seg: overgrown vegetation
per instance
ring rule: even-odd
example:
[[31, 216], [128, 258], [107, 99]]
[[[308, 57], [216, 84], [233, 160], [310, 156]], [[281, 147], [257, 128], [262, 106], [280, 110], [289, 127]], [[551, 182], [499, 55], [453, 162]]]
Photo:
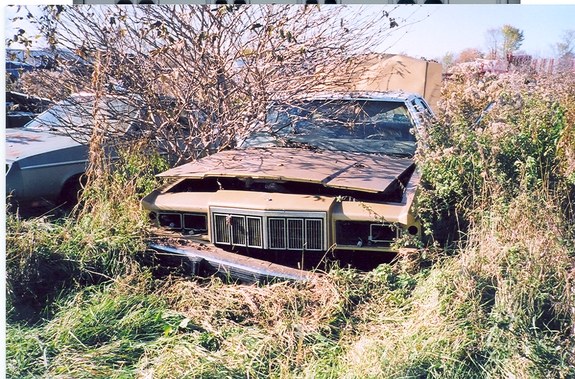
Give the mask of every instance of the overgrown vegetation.
[[[457, 214], [461, 225], [466, 225], [464, 238], [447, 252], [433, 245], [366, 274], [347, 269], [335, 269], [316, 282], [247, 286], [223, 283], [220, 279], [157, 278], [139, 264], [134, 252], [144, 250], [145, 225], [136, 200], [155, 185], [152, 167], [162, 168], [160, 162], [128, 152], [118, 170], [100, 176], [84, 195], [85, 206], [75, 217], [51, 223], [44, 219], [22, 220], [9, 216], [7, 238], [9, 317], [7, 347], [8, 377], [114, 378], [137, 377], [177, 378], [188, 377], [307, 377], [394, 378], [573, 377], [574, 322], [573, 291], [575, 247], [573, 241], [574, 129], [573, 86], [566, 82], [519, 73], [495, 76], [468, 73], [455, 75], [446, 85], [440, 120], [426, 137], [419, 158], [427, 183], [419, 205], [431, 228], [439, 215]], [[478, 123], [476, 118], [489, 101], [497, 101]]]
[[92, 177], [81, 198], [80, 206], [68, 217], [54, 220], [48, 217], [21, 219], [17, 213], [7, 213], [7, 252], [8, 318], [34, 322], [52, 313], [51, 302], [83, 286], [110, 280], [130, 273], [135, 269], [136, 252], [145, 251], [148, 228], [138, 201], [158, 184], [153, 175], [166, 168], [166, 161], [159, 156], [144, 154], [137, 144], [136, 145], [122, 153], [114, 165], [101, 165], [106, 171]]
[[138, 200], [159, 184], [152, 174], [167, 167], [163, 158], [148, 154], [136, 144], [127, 147], [113, 166], [99, 155], [88, 174], [89, 183], [79, 206], [69, 217], [56, 220], [45, 218], [24, 219], [7, 215], [7, 372], [9, 378], [254, 378], [501, 378], [575, 378], [575, 242], [575, 79], [572, 74], [544, 76], [520, 71], [499, 75], [468, 71], [454, 72], [444, 86], [438, 122], [420, 137], [421, 147], [417, 157], [426, 184], [418, 199], [418, 210], [431, 237], [430, 245], [368, 273], [336, 268], [315, 281], [252, 286], [225, 283], [215, 277], [205, 279], [155, 275], [139, 259], [146, 249], [148, 228]]
[[[575, 166], [573, 141], [575, 137], [574, 125], [575, 113], [573, 102], [575, 96], [572, 73], [547, 77], [524, 71], [501, 74], [483, 73], [479, 68], [472, 72], [468, 69], [459, 71], [455, 70], [444, 86], [441, 110], [437, 124], [420, 137], [423, 147], [419, 153], [419, 160], [429, 188], [419, 199], [419, 210], [429, 227], [445, 233], [440, 238], [445, 239], [451, 230], [437, 229], [438, 220], [447, 220], [448, 226], [458, 225], [457, 230], [464, 229], [469, 222], [481, 219], [495, 209], [506, 209], [518, 196], [528, 194], [537, 202], [556, 204], [562, 210], [567, 222], [573, 218], [573, 186], [575, 182]], [[547, 195], [537, 200], [543, 193]]]
[[[353, 72], [358, 70], [357, 59], [388, 35], [390, 28], [400, 28], [391, 12], [368, 13], [360, 7], [295, 7], [277, 4], [253, 7], [224, 7], [185, 5], [146, 7], [91, 6], [87, 7], [46, 6], [21, 15], [38, 26], [44, 38], [55, 48], [73, 52], [87, 63], [79, 68], [61, 60], [56, 63], [61, 67], [70, 67], [60, 72], [39, 70], [23, 75], [23, 81], [14, 87], [27, 93], [40, 95], [57, 101], [77, 92], [101, 91], [102, 95], [127, 96], [129, 104], [135, 108], [148, 110], [147, 116], [138, 119], [141, 129], [146, 131], [150, 139], [161, 139], [171, 153], [183, 162], [233, 146], [250, 132], [256, 120], [261, 121], [269, 101], [279, 99], [288, 103], [311, 89], [347, 85]], [[88, 78], [96, 65], [102, 66], [98, 75], [105, 76], [106, 87], [96, 88]], [[29, 44], [32, 37], [23, 32], [6, 42]]]

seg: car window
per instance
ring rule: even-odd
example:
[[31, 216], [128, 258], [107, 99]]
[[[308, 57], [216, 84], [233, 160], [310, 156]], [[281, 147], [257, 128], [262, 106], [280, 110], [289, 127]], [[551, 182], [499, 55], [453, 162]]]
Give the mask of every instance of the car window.
[[432, 120], [434, 119], [434, 115], [432, 111], [424, 100], [420, 98], [416, 98], [412, 100], [412, 104], [416, 110], [417, 110], [418, 114], [417, 116], [421, 118], [421, 122], [424, 123], [428, 120]]
[[84, 127], [89, 123], [92, 117], [91, 115], [92, 103], [85, 104], [75, 101], [66, 100], [58, 103], [46, 111], [42, 113], [24, 127], [31, 129], [53, 131], [58, 128], [67, 127]]
[[[276, 104], [269, 109], [266, 119], [266, 128], [272, 136], [280, 141], [290, 143], [298, 143], [329, 150], [362, 152], [411, 156], [415, 150], [415, 136], [413, 131], [414, 125], [404, 101], [357, 100], [315, 100], [292, 105]], [[261, 130], [253, 136], [261, 139]], [[254, 146], [254, 142], [247, 145]]]
[[[24, 127], [28, 129], [46, 131], [77, 136], [84, 134], [90, 135], [95, 123], [94, 114], [95, 99], [90, 96], [78, 96], [59, 102], [29, 122]], [[127, 101], [121, 98], [103, 98], [98, 102], [99, 110], [98, 114], [102, 121], [105, 122], [108, 129], [112, 134], [125, 132], [131, 123], [137, 115], [137, 111], [135, 107], [127, 103]]]

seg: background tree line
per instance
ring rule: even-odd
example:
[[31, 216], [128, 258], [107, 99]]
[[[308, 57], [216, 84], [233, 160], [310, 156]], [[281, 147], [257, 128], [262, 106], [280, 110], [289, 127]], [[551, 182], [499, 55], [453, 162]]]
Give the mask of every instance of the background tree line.
[[[520, 51], [525, 39], [524, 31], [512, 25], [507, 24], [497, 28], [489, 28], [485, 33], [486, 51], [476, 47], [470, 47], [462, 50], [456, 53], [452, 52], [447, 53], [440, 59], [446, 69], [458, 63], [471, 62], [481, 59], [501, 60], [511, 62], [513, 55], [525, 55]], [[553, 52], [554, 58], [558, 60], [560, 70], [570, 68], [568, 65], [575, 57], [574, 51], [575, 47], [575, 30], [564, 30], [558, 41], [550, 45]]]

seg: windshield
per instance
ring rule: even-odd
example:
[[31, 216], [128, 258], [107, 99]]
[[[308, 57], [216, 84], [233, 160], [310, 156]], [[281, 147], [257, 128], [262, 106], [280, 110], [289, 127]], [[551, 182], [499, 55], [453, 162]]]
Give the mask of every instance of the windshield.
[[277, 104], [271, 107], [267, 114], [264, 131], [258, 131], [247, 140], [247, 145], [253, 147], [269, 145], [272, 139], [275, 145], [291, 146], [301, 144], [317, 148], [328, 150], [374, 153], [390, 155], [412, 156], [415, 151], [415, 143], [414, 126], [406, 105], [401, 101], [358, 100], [314, 100], [294, 105]]
[[[90, 134], [94, 124], [94, 111], [95, 99], [90, 96], [77, 96], [59, 102], [23, 126], [27, 129], [46, 131], [62, 134], [67, 134], [77, 136]], [[120, 133], [125, 132], [135, 116], [135, 108], [126, 103], [126, 101], [119, 98], [104, 98], [99, 103], [99, 115], [102, 121], [106, 123], [108, 131]]]

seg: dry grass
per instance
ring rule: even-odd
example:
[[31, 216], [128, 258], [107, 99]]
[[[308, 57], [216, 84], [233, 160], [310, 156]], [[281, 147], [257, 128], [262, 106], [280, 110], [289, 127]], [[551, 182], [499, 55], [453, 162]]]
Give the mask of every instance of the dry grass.
[[[161, 377], [176, 378], [185, 373], [185, 377], [213, 377], [229, 375], [233, 377], [290, 377], [309, 369], [311, 364], [329, 349], [337, 349], [338, 340], [330, 325], [341, 312], [345, 298], [329, 279], [319, 279], [311, 284], [279, 283], [267, 286], [248, 286], [223, 284], [219, 279], [212, 279], [206, 283], [191, 281], [178, 281], [168, 284], [161, 290], [162, 296], [169, 300], [170, 310], [184, 317], [186, 328], [194, 331], [191, 336], [170, 339], [146, 354], [143, 375], [153, 372]], [[179, 360], [181, 354], [191, 359]]]
[[[124, 157], [120, 169], [93, 176], [81, 210], [68, 219], [55, 222], [46, 219], [20, 220], [9, 216], [7, 227], [7, 261], [9, 316], [7, 335], [7, 369], [9, 378], [479, 378], [575, 378], [575, 306], [575, 230], [573, 221], [572, 124], [571, 87], [547, 88], [543, 97], [561, 93], [550, 101], [528, 95], [530, 108], [516, 109], [509, 104], [500, 106], [497, 115], [519, 132], [496, 136], [492, 119], [487, 128], [470, 129], [461, 119], [469, 110], [481, 109], [473, 90], [466, 92], [463, 100], [449, 96], [446, 111], [455, 116], [456, 128], [438, 128], [438, 139], [427, 157], [446, 181], [431, 194], [442, 201], [448, 198], [473, 207], [462, 214], [469, 223], [464, 242], [448, 253], [434, 248], [404, 255], [393, 265], [383, 265], [368, 274], [337, 268], [324, 277], [308, 283], [277, 283], [266, 286], [227, 284], [216, 278], [154, 277], [133, 258], [145, 248], [146, 225], [137, 200], [153, 186], [153, 165], [133, 152]], [[460, 150], [443, 148], [458, 138], [473, 143]], [[25, 305], [34, 309], [36, 324], [25, 323]], [[544, 132], [550, 127], [546, 120], [554, 121], [552, 132], [560, 136], [560, 146]], [[526, 82], [518, 80], [496, 80], [505, 87]], [[530, 127], [539, 130], [542, 139], [533, 139]], [[461, 82], [452, 87], [454, 93], [469, 83]], [[547, 153], [541, 162], [534, 158]]]
[[560, 212], [547, 203], [535, 202], [533, 198], [521, 197], [512, 203], [507, 211], [494, 212], [494, 217], [487, 217], [470, 230], [468, 242], [456, 257], [435, 266], [425, 278], [419, 282], [411, 297], [400, 306], [388, 301], [369, 302], [355, 315], [361, 320], [358, 337], [353, 340], [344, 359], [347, 377], [397, 378], [402, 377], [435, 377], [439, 378], [502, 377], [532, 378], [541, 377], [568, 377], [574, 375], [571, 352], [575, 346], [572, 336], [573, 304], [573, 258], [572, 231], [567, 230]]

